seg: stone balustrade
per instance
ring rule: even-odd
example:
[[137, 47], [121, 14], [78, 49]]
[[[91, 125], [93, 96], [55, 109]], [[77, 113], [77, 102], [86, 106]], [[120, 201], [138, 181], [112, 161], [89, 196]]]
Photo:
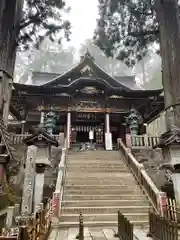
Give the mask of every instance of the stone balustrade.
[[164, 112], [166, 111], [162, 112], [154, 119], [147, 124], [146, 130], [148, 135], [153, 136], [159, 136], [167, 131], [166, 124], [166, 112]]
[[66, 167], [67, 151], [68, 144], [67, 137], [64, 142], [64, 148], [62, 148], [62, 152], [60, 161], [58, 169], [58, 174], [56, 184], [56, 188], [54, 193], [53, 194], [53, 215], [56, 217], [60, 216], [61, 210], [61, 204], [63, 196], [64, 180], [66, 171]]
[[147, 134], [143, 134], [145, 135], [139, 135], [131, 136], [131, 141], [132, 147], [143, 148], [151, 148], [158, 144], [159, 142], [159, 137], [157, 136], [150, 136]]

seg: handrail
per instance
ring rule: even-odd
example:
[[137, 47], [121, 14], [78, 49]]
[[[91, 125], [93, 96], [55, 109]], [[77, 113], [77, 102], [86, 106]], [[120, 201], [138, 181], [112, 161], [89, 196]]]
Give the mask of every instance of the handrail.
[[121, 139], [117, 139], [118, 147], [122, 152], [128, 165], [130, 168], [137, 181], [143, 189], [146, 194], [148, 197], [153, 207], [156, 211], [159, 211], [159, 197], [161, 193], [148, 175], [145, 170], [143, 164], [140, 164], [132, 154], [130, 150], [124, 144]]
[[60, 162], [58, 168], [58, 175], [57, 179], [55, 192], [53, 194], [53, 200], [54, 210], [53, 208], [54, 215], [59, 216], [61, 212], [61, 206], [63, 195], [64, 188], [64, 184], [66, 172], [66, 168], [67, 150], [67, 139], [65, 139], [64, 146], [64, 148], [62, 148], [62, 152]]

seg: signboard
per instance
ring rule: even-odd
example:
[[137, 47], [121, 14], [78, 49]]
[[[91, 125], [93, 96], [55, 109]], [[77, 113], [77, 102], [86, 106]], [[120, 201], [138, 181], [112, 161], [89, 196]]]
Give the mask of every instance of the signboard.
[[[53, 111], [60, 112], [74, 111], [78, 113], [78, 112], [82, 113], [80, 112], [87, 113], [103, 113], [107, 112], [111, 113], [115, 113], [119, 111], [120, 112], [125, 112], [123, 111], [124, 110], [120, 111], [115, 108], [111, 108], [91, 107], [81, 106], [83, 107], [79, 106], [72, 106], [68, 108], [65, 106], [53, 106]], [[50, 111], [51, 109], [51, 107], [49, 106], [43, 106], [39, 105], [35, 110], [40, 111]]]
[[94, 132], [91, 130], [89, 133], [89, 139], [92, 140], [94, 139]]

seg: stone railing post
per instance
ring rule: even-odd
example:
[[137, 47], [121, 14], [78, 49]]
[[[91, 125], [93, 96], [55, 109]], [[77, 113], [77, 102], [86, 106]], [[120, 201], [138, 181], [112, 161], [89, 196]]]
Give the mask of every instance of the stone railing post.
[[6, 228], [9, 229], [13, 226], [13, 222], [14, 212], [14, 206], [9, 206], [7, 210], [6, 224]]
[[149, 146], [148, 139], [149, 138], [148, 134], [145, 134], [144, 137], [144, 141], [145, 147], [148, 147]]
[[167, 194], [164, 192], [159, 192], [157, 195], [157, 200], [159, 213], [161, 216], [165, 216], [166, 213], [168, 209], [167, 208]]

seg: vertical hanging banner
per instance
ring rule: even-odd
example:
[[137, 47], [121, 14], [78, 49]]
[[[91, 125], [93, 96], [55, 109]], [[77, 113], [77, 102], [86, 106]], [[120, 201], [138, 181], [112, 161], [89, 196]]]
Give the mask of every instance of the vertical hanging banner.
[[94, 139], [94, 133], [91, 129], [89, 132], [89, 139], [92, 140]]

